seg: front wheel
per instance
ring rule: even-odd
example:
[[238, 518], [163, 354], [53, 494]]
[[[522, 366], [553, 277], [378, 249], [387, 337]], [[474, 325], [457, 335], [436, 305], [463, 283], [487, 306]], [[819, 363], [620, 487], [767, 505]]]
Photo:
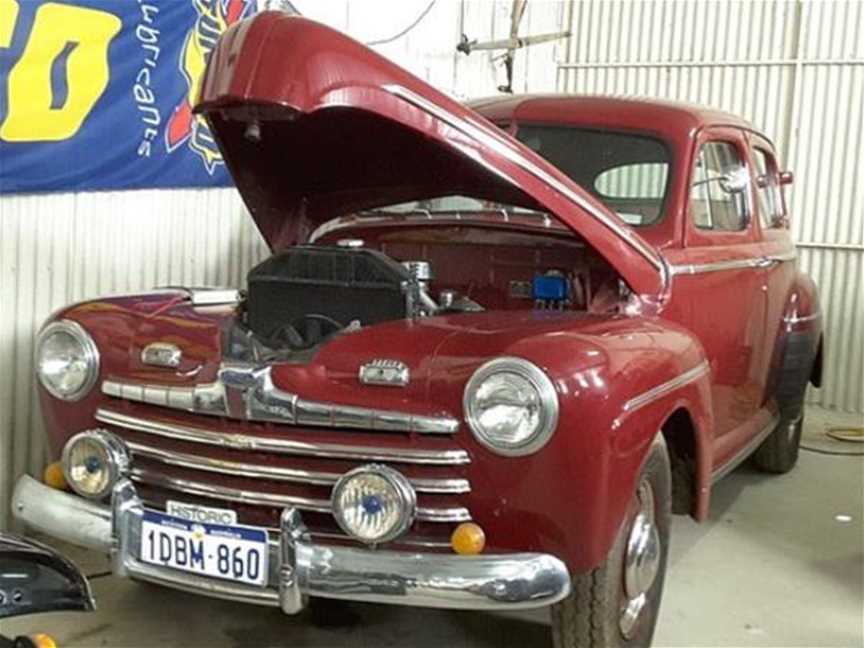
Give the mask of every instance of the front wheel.
[[636, 489], [623, 524], [604, 564], [588, 573], [573, 576], [571, 595], [552, 608], [552, 626], [555, 648], [612, 647], [648, 646], [653, 635], [660, 604], [667, 561], [671, 506], [671, 482], [668, 452], [662, 435], [658, 435], [640, 474]]

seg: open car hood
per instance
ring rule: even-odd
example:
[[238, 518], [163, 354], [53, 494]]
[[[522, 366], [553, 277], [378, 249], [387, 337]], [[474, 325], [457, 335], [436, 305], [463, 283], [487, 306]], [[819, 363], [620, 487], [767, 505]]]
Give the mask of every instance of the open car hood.
[[205, 115], [235, 182], [265, 239], [276, 249], [305, 240], [317, 225], [358, 210], [458, 193], [548, 212], [585, 239], [614, 266], [636, 293], [655, 293], [663, 289], [664, 265], [659, 253], [599, 202], [552, 165], [481, 116], [340, 32], [309, 20], [279, 12], [262, 12], [227, 29], [213, 52], [203, 80], [196, 112]]

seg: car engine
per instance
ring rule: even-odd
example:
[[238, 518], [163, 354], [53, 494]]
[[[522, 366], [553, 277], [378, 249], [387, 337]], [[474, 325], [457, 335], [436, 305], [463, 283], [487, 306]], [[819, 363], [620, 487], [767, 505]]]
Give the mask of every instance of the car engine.
[[247, 280], [247, 297], [245, 303], [245, 323], [249, 330], [269, 348], [299, 350], [311, 348], [341, 331], [398, 319], [414, 318], [433, 314], [442, 310], [428, 294], [429, 266], [424, 262], [398, 262], [379, 251], [353, 246], [350, 241], [345, 246], [296, 246], [269, 258], [250, 271]]

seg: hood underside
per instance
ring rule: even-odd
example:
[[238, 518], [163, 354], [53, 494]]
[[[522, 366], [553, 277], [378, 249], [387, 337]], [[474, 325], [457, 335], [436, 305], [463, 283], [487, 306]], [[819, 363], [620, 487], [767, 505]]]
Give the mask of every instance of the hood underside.
[[349, 37], [312, 21], [278, 12], [264, 12], [228, 28], [210, 58], [196, 111], [206, 116], [233, 177], [262, 234], [274, 250], [306, 240], [314, 228], [334, 218], [363, 209], [454, 194], [461, 194], [548, 212], [586, 240], [611, 263], [636, 293], [656, 293], [663, 287], [662, 261], [657, 251], [563, 173], [485, 119]]

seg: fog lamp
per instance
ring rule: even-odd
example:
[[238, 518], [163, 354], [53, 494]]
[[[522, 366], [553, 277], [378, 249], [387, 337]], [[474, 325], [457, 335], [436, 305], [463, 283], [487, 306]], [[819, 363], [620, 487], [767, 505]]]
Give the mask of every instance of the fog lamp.
[[64, 448], [62, 457], [63, 471], [66, 480], [73, 490], [80, 495], [89, 499], [100, 500], [109, 495], [117, 480], [128, 472], [129, 462], [128, 454], [124, 445], [117, 437], [103, 430], [88, 430], [72, 437]]
[[353, 470], [342, 476], [334, 487], [332, 495], [333, 514], [341, 528], [348, 534], [368, 544], [382, 543], [392, 540], [408, 529], [413, 521], [416, 504], [416, 495], [414, 489], [402, 474], [386, 466], [371, 464]]
[[451, 536], [451, 546], [456, 553], [462, 555], [476, 555], [482, 552], [485, 546], [485, 534], [482, 527], [474, 523], [468, 522], [459, 525], [453, 532]]

